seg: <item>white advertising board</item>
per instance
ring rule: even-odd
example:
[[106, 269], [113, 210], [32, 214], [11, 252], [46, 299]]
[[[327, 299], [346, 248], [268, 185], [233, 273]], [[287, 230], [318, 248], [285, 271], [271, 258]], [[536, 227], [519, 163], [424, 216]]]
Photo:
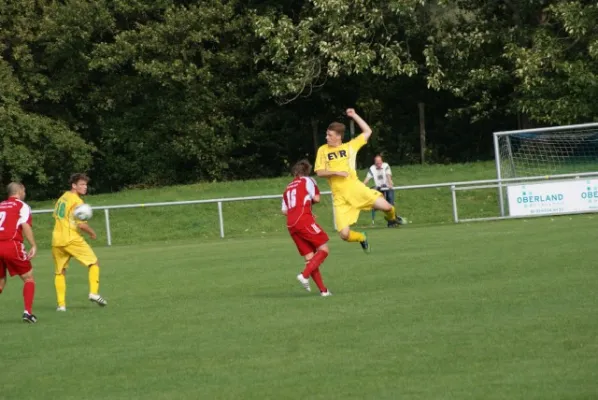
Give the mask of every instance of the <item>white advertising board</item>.
[[551, 215], [569, 213], [598, 212], [598, 178], [590, 179], [579, 179], [564, 181], [556, 181], [537, 183], [510, 185], [507, 186], [507, 190], [509, 209], [509, 214], [513, 216], [540, 215]]

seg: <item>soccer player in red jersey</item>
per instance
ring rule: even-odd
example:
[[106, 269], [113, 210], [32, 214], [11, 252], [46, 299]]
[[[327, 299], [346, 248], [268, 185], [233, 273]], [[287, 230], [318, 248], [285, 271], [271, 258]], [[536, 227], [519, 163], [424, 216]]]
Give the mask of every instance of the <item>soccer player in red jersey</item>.
[[[6, 285], [6, 273], [9, 272], [10, 276], [19, 275], [23, 281], [24, 312], [22, 317], [24, 322], [33, 323], [37, 322], [37, 317], [31, 313], [35, 290], [35, 284], [32, 269], [31, 259], [35, 256], [37, 248], [33, 235], [31, 209], [24, 201], [26, 194], [24, 185], [13, 182], [7, 186], [8, 199], [0, 203], [0, 294]], [[31, 245], [28, 254], [23, 244], [23, 235]]]
[[329, 238], [325, 231], [316, 223], [312, 210], [312, 203], [320, 202], [320, 193], [316, 182], [309, 175], [313, 166], [306, 160], [300, 160], [292, 168], [293, 181], [289, 183], [283, 194], [282, 205], [282, 212], [287, 218], [287, 228], [301, 256], [305, 257], [306, 265], [302, 273], [297, 275], [297, 279], [307, 291], [311, 291], [309, 280], [310, 276], [318, 287], [322, 296], [330, 296], [331, 294], [324, 284], [319, 268], [329, 254], [328, 242]]

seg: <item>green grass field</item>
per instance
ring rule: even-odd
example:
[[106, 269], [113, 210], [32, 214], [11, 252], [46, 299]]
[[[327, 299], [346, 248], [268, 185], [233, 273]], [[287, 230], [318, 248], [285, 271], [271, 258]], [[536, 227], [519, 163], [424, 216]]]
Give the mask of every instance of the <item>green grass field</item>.
[[358, 246], [331, 240], [331, 255], [322, 268], [325, 280], [334, 296], [326, 298], [304, 292], [294, 278], [303, 264], [288, 237], [191, 241], [162, 245], [151, 244], [97, 248], [102, 264], [102, 293], [111, 303], [104, 310], [87, 301], [86, 270], [73, 264], [68, 275], [68, 313], [55, 313], [51, 258], [44, 250], [36, 261], [37, 293], [35, 308], [40, 323], [32, 326], [21, 323], [21, 281], [12, 278], [1, 297], [0, 318], [4, 334], [2, 358], [3, 376], [2, 399], [332, 399], [595, 399], [598, 392], [598, 332], [594, 230], [597, 219], [586, 216], [520, 221], [390, 229], [379, 228], [368, 231], [374, 252], [367, 257]]
[[[86, 269], [73, 262], [67, 275], [67, 313], [56, 313], [52, 261], [48, 247], [51, 222], [47, 215], [36, 215], [34, 227], [42, 250], [34, 262], [37, 288], [34, 310], [40, 321], [34, 326], [22, 323], [21, 280], [12, 277], [0, 299], [0, 322], [4, 334], [0, 399], [443, 399], [560, 399], [598, 399], [598, 331], [594, 234], [597, 217], [589, 215], [454, 225], [448, 188], [399, 192], [398, 205], [412, 223], [399, 229], [384, 229], [381, 214], [372, 228], [369, 213], [363, 213], [359, 225], [367, 229], [374, 253], [365, 256], [358, 245], [343, 243], [333, 234], [329, 200], [316, 207], [320, 222], [331, 234], [331, 254], [322, 268], [324, 279], [334, 296], [326, 298], [304, 292], [294, 277], [304, 265], [285, 231], [278, 200], [224, 204], [227, 239], [218, 239], [216, 206], [180, 206], [111, 211], [115, 247], [104, 247], [102, 214], [92, 220], [100, 235], [94, 246], [101, 260], [101, 292], [110, 302], [103, 310], [88, 301]], [[204, 184], [159, 189], [131, 190], [111, 195], [89, 196], [88, 203], [102, 205], [281, 193], [288, 179], [273, 180]], [[398, 185], [493, 178], [492, 164], [479, 164], [401, 168], [394, 171]], [[459, 192], [460, 216], [496, 215], [496, 191]], [[32, 202], [36, 210], [52, 205]]]

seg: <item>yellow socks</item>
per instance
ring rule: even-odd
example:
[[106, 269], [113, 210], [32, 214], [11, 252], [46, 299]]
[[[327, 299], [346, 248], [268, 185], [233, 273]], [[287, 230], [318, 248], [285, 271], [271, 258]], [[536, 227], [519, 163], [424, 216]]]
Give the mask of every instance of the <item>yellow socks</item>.
[[[66, 303], [66, 278], [64, 274], [55, 274], [55, 285], [57, 300], [58, 307], [65, 307]], [[96, 263], [88, 267], [89, 290], [91, 294], [98, 294], [99, 288], [99, 267]]]
[[348, 237], [347, 242], [362, 242], [366, 240], [366, 238], [364, 234], [359, 232], [353, 231], [351, 230]]
[[57, 299], [57, 303], [59, 307], [65, 307], [66, 287], [66, 278], [64, 274], [56, 274], [55, 277], [55, 284]]
[[385, 212], [385, 219], [388, 221], [392, 221], [396, 220], [396, 213], [395, 208], [393, 205], [390, 211]]
[[92, 264], [94, 265], [89, 266], [88, 276], [89, 284], [89, 293], [94, 294], [98, 294], [99, 290], [99, 273], [100, 275], [99, 266], [96, 264]]

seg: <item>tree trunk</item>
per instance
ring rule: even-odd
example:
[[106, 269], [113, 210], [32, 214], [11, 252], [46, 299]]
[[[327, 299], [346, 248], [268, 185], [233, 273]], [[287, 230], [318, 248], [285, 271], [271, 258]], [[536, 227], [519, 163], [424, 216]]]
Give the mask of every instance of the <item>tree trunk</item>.
[[419, 120], [420, 142], [420, 150], [421, 164], [425, 164], [426, 141], [425, 120], [425, 115], [424, 102], [418, 103], [419, 113]]
[[318, 131], [318, 120], [314, 118], [311, 118], [312, 134], [314, 149], [314, 157], [316, 156], [318, 148], [318, 141], [317, 137]]

